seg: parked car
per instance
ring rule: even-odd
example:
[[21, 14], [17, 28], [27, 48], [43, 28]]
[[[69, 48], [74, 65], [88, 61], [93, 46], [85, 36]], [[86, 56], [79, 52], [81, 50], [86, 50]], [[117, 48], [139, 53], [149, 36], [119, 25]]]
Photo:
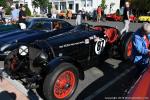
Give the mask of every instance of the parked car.
[[6, 24], [8, 25], [4, 24], [1, 24], [0, 27], [0, 33], [6, 31], [15, 30], [19, 30], [20, 28], [18, 24]]
[[[115, 14], [107, 14], [106, 16], [106, 20], [121, 21], [123, 20], [123, 16]], [[136, 17], [132, 14], [130, 16], [130, 21], [132, 22], [136, 22], [137, 21]]]
[[0, 32], [0, 58], [2, 61], [5, 57], [10, 51], [7, 51], [7, 50], [11, 45], [15, 45], [17, 43], [30, 43], [36, 40], [46, 39], [46, 38], [59, 34], [61, 34], [70, 30], [74, 28], [72, 25], [65, 21], [57, 19], [40, 18], [35, 18], [37, 19], [32, 19], [29, 21], [28, 21], [27, 25], [27, 29], [25, 30], [20, 30], [22, 29], [16, 30], [7, 31], [3, 32]]
[[[125, 37], [120, 35], [119, 31], [115, 28], [106, 26], [91, 26], [87, 24], [83, 24], [76, 27], [72, 30], [63, 34], [61, 34], [49, 37], [47, 40], [36, 41], [31, 44], [19, 44], [15, 45], [11, 45], [10, 49], [12, 50], [6, 58], [4, 62], [4, 69], [9, 76], [14, 79], [21, 80], [27, 89], [36, 89], [39, 95], [43, 96], [47, 100], [68, 100], [72, 96], [76, 89], [78, 84], [79, 79], [84, 80], [84, 70], [93, 66], [95, 66], [107, 58], [111, 55], [115, 55], [115, 51], [121, 50], [121, 43], [126, 41]], [[118, 49], [115, 48], [118, 47]]]
[[147, 12], [147, 15], [143, 15], [138, 17], [138, 21], [141, 22], [150, 22], [150, 12]]
[[106, 20], [121, 21], [122, 20], [122, 16], [118, 15], [115, 13], [113, 14], [107, 14], [106, 16]]

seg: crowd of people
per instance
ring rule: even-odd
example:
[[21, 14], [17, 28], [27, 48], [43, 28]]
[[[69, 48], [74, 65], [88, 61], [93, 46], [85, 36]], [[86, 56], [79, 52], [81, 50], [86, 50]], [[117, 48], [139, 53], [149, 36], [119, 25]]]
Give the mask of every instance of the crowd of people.
[[0, 4], [0, 23], [8, 24], [12, 23], [10, 24], [14, 24], [19, 23], [19, 25], [21, 29], [25, 29], [26, 27], [26, 19], [28, 18], [26, 15], [25, 9], [26, 10], [24, 6], [22, 5], [20, 5], [20, 7], [17, 5], [12, 5], [11, 8], [11, 18], [9, 19], [5, 18], [5, 13], [4, 6], [3, 8]]

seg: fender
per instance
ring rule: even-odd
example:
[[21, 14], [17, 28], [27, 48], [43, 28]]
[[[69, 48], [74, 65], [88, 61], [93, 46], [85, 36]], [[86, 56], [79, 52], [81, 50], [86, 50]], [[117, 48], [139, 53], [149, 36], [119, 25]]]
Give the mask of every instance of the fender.
[[60, 64], [64, 62], [67, 62], [72, 64], [78, 69], [79, 73], [79, 78], [82, 80], [84, 80], [85, 77], [83, 68], [80, 63], [79, 63], [75, 60], [73, 58], [66, 56], [62, 56], [64, 57], [57, 57], [50, 61], [47, 66], [47, 72], [51, 72]]

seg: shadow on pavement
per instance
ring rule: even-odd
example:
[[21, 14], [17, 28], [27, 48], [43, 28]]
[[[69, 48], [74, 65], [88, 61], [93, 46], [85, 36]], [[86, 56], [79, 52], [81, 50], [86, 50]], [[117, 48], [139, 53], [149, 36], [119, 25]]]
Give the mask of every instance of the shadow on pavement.
[[27, 94], [28, 94], [28, 96], [29, 100], [39, 100], [39, 98], [36, 93], [31, 90], [29, 90]]
[[1, 92], [0, 93], [0, 99], [3, 100], [16, 100], [16, 94], [12, 92], [11, 93], [7, 91], [3, 91]]
[[[96, 68], [101, 69], [104, 74], [104, 76], [96, 80], [87, 87], [77, 96], [76, 100], [103, 100], [107, 97], [121, 97], [126, 96], [128, 90], [136, 79], [135, 78], [137, 74], [137, 70], [135, 66], [134, 66], [129, 62], [122, 62], [120, 63], [118, 68], [114, 69], [111, 64], [104, 62], [104, 63], [100, 65], [101, 66]], [[131, 70], [128, 70], [129, 69]]]

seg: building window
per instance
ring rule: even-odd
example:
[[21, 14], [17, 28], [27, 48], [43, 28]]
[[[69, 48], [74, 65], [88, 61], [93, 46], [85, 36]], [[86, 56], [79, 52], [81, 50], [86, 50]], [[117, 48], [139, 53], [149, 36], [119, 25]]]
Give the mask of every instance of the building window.
[[58, 5], [55, 5], [56, 10], [58, 10]]
[[81, 6], [84, 7], [86, 6], [86, 4], [85, 0], [81, 0]]
[[92, 7], [92, 0], [87, 0], [87, 7]]
[[65, 10], [66, 8], [66, 2], [60, 2], [60, 10]]
[[71, 9], [73, 9], [73, 4], [69, 4], [69, 9], [73, 10]]

